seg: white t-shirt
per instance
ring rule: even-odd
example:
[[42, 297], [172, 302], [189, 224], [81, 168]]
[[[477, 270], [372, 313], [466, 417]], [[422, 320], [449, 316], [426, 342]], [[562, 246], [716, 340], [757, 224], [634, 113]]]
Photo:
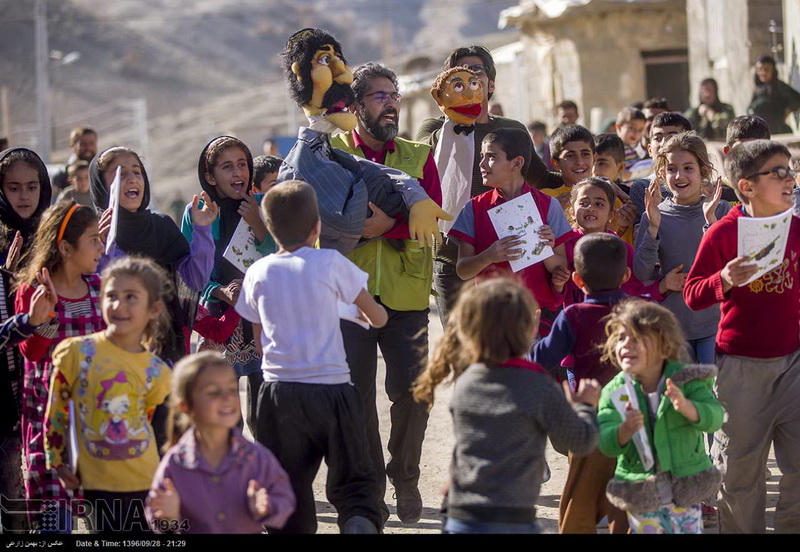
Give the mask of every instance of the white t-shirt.
[[263, 352], [262, 365], [264, 380], [321, 384], [338, 384], [351, 382], [341, 333], [338, 300], [351, 305], [362, 290], [367, 288], [368, 275], [336, 250], [303, 247], [293, 252], [269, 255], [257, 261], [247, 270], [236, 306], [237, 312], [245, 319], [262, 326], [261, 340]]

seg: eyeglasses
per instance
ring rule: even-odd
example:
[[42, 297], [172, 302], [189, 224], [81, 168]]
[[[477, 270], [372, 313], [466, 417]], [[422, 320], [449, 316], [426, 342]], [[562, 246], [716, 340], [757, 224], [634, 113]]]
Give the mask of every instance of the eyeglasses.
[[750, 180], [756, 177], [764, 175], [773, 174], [780, 179], [785, 179], [788, 177], [792, 179], [795, 179], [798, 173], [794, 170], [781, 166], [782, 167], [777, 167], [767, 171], [758, 172], [745, 177], [746, 180]]
[[364, 95], [365, 98], [370, 96], [374, 97], [376, 101], [383, 103], [387, 103], [390, 99], [396, 103], [400, 104], [402, 97], [401, 93], [395, 92], [377, 91]]

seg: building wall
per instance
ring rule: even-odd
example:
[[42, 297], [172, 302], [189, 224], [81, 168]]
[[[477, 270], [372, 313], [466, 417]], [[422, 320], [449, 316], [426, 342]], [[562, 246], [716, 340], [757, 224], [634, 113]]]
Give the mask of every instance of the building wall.
[[[783, 7], [784, 49], [785, 63], [783, 68], [780, 72], [781, 79], [788, 83], [796, 89], [800, 91], [800, 0], [784, 0]], [[800, 134], [800, 117], [790, 116], [788, 122], [793, 128], [796, 134]]]
[[598, 8], [569, 10], [559, 18], [551, 20], [533, 16], [520, 19], [527, 77], [522, 84], [523, 90], [498, 90], [497, 97], [504, 104], [514, 105], [511, 95], [528, 94], [527, 111], [518, 113], [506, 109], [507, 115], [527, 123], [534, 119], [544, 120], [550, 128], [557, 124], [553, 107], [566, 98], [573, 100], [579, 105], [581, 123], [593, 129], [603, 120], [614, 116], [621, 107], [646, 99], [644, 64], [641, 52], [687, 48], [686, 5], [680, 1], [638, 6], [634, 4], [618, 5], [597, 3]]
[[[783, 19], [781, 0], [686, 0], [687, 20], [689, 35], [690, 78], [692, 103], [697, 104], [699, 84], [704, 78], [713, 77], [718, 81], [721, 101], [732, 104], [737, 115], [744, 114], [751, 99], [753, 88], [753, 63], [761, 55], [770, 53], [771, 39], [768, 29], [771, 18], [781, 23]], [[798, 0], [784, 0], [784, 5], [794, 4], [797, 9]], [[784, 22], [783, 28], [788, 29], [788, 25]]]

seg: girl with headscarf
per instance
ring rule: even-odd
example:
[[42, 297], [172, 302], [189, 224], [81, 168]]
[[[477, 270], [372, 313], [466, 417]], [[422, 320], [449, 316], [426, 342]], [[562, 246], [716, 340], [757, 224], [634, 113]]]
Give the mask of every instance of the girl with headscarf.
[[[26, 148], [11, 148], [0, 153], [0, 266], [0, 321], [5, 322], [14, 314], [14, 295], [12, 291], [16, 271], [23, 253], [27, 252], [42, 214], [49, 205], [51, 198], [51, 184], [45, 165], [36, 153]], [[20, 427], [23, 368], [23, 361], [18, 348], [7, 346], [0, 351], [0, 453], [2, 458], [0, 484], [0, 494], [8, 499], [22, 498], [21, 441]], [[16, 516], [9, 516], [10, 523], [2, 523], [6, 530], [22, 529], [22, 521]], [[26, 335], [32, 333], [33, 328], [26, 324]]]
[[[137, 255], [150, 258], [167, 271], [174, 292], [167, 302], [167, 311], [170, 321], [169, 331], [157, 341], [155, 353], [171, 366], [188, 353], [186, 336], [191, 334], [199, 293], [208, 281], [214, 261], [214, 248], [210, 226], [217, 217], [218, 207], [203, 193], [204, 205], [199, 206], [200, 198], [195, 195], [188, 213], [198, 231], [187, 240], [169, 216], [152, 212], [148, 209], [150, 198], [150, 184], [143, 164], [137, 153], [127, 148], [113, 147], [96, 156], [90, 164], [90, 191], [95, 208], [104, 212], [100, 222], [100, 230], [105, 240], [111, 227], [113, 213], [109, 206], [109, 192], [118, 167], [120, 168], [120, 197], [115, 242], [100, 264], [100, 270], [114, 257], [125, 255]], [[162, 404], [156, 408], [152, 422], [159, 451], [167, 441], [166, 429], [168, 409]]]
[[105, 234], [111, 226], [112, 214], [109, 208], [109, 188], [120, 166], [120, 206], [117, 223], [115, 242], [100, 265], [100, 271], [110, 259], [122, 255], [137, 255], [150, 258], [167, 270], [177, 293], [168, 306], [173, 329], [155, 352], [171, 365], [188, 353], [185, 347], [185, 334], [191, 330], [196, 302], [182, 296], [187, 287], [198, 292], [202, 291], [208, 281], [214, 261], [214, 247], [211, 234], [211, 224], [216, 218], [218, 210], [217, 205], [202, 193], [205, 204], [200, 208], [198, 195], [194, 197], [189, 213], [198, 230], [191, 239], [186, 239], [168, 215], [154, 213], [148, 209], [150, 198], [150, 183], [143, 164], [135, 152], [127, 148], [115, 147], [104, 151], [93, 159], [90, 165], [90, 191], [95, 208], [103, 214], [100, 223], [101, 233]]
[[[275, 251], [275, 244], [259, 214], [259, 204], [262, 194], [249, 195], [253, 171], [252, 154], [243, 142], [231, 136], [221, 136], [212, 140], [204, 147], [198, 162], [198, 175], [201, 187], [206, 195], [220, 205], [220, 217], [211, 225], [216, 249], [215, 260], [211, 278], [202, 294], [202, 303], [214, 317], [221, 317], [227, 310], [233, 311], [244, 274], [223, 256], [242, 218], [250, 226], [255, 238], [256, 249], [262, 256]], [[248, 425], [252, 430], [258, 391], [262, 380], [261, 371], [261, 357], [256, 348], [251, 323], [242, 320], [231, 336], [222, 344], [204, 342], [200, 348], [220, 350], [234, 367], [238, 376], [247, 376], [249, 389], [247, 411]], [[187, 207], [182, 222], [182, 233], [190, 240], [195, 229]]]

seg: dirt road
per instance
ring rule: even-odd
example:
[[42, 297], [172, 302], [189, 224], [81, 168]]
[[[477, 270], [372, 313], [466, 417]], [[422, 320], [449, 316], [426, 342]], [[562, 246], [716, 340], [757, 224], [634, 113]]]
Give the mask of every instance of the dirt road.
[[[401, 523], [395, 514], [395, 502], [392, 497], [393, 487], [387, 483], [386, 501], [391, 514], [385, 529], [386, 534], [414, 534], [437, 533], [441, 532], [441, 517], [439, 511], [442, 500], [440, 489], [446, 481], [454, 441], [450, 415], [448, 408], [452, 390], [449, 386], [437, 389], [437, 401], [431, 413], [422, 454], [420, 488], [423, 504], [422, 519], [416, 524], [408, 525]], [[546, 455], [552, 474], [551, 479], [542, 486], [537, 507], [537, 517], [543, 529], [547, 532], [556, 533], [560, 495], [565, 483], [568, 466], [566, 458], [553, 450], [548, 444]], [[326, 469], [324, 464], [315, 481], [315, 495], [317, 502], [318, 533], [338, 533], [336, 510], [328, 502], [325, 496], [325, 485]], [[389, 402], [385, 392], [381, 393], [385, 376], [385, 365], [379, 355], [378, 380], [378, 408], [383, 445], [388, 441], [389, 419]], [[772, 530], [779, 478], [773, 451], [771, 451], [768, 463], [772, 476], [767, 483], [767, 519], [768, 531]], [[429, 325], [431, 350], [442, 334], [442, 327], [432, 305]], [[717, 533], [717, 527], [706, 529], [706, 533]]]

